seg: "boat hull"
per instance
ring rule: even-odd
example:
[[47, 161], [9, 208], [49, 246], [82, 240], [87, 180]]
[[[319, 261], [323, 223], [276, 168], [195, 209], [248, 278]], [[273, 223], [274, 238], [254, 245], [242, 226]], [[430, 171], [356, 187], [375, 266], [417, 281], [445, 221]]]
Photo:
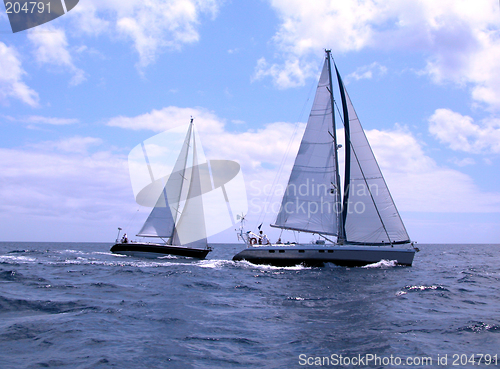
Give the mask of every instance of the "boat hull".
[[118, 243], [112, 246], [110, 252], [132, 256], [137, 256], [157, 258], [166, 255], [172, 255], [190, 257], [200, 259], [204, 259], [211, 250], [211, 248], [201, 249], [178, 246], [165, 245], [149, 243], [132, 242], [130, 243]]
[[301, 245], [287, 246], [273, 245], [269, 246], [248, 247], [233, 257], [234, 261], [244, 260], [256, 264], [262, 264], [278, 266], [291, 266], [299, 264], [303, 264], [309, 266], [321, 266], [326, 262], [335, 264], [341, 266], [361, 266], [376, 263], [382, 260], [395, 260], [398, 265], [412, 266], [415, 250], [412, 248], [401, 248], [382, 246], [329, 246]]

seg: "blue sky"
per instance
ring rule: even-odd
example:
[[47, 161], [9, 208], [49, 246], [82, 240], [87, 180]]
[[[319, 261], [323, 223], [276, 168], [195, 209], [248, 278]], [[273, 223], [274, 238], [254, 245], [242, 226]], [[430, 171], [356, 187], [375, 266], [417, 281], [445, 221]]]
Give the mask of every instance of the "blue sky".
[[[153, 135], [188, 122], [193, 115], [208, 158], [239, 161], [245, 179], [249, 203], [248, 226], [273, 223], [275, 214], [258, 212], [265, 201], [280, 202], [262, 193], [274, 180], [287, 150], [288, 155], [278, 183], [286, 183], [304, 126], [326, 48], [330, 47], [411, 238], [421, 243], [497, 243], [500, 237], [500, 197], [498, 168], [500, 148], [500, 8], [497, 0], [400, 1], [396, 0], [339, 1], [261, 0], [252, 1], [186, 0], [82, 0], [71, 12], [44, 25], [12, 35], [4, 9], [0, 11], [0, 237], [6, 241], [113, 241], [118, 226], [127, 228], [130, 235], [138, 231], [149, 210], [135, 204], [127, 166], [127, 155], [132, 148]], [[233, 229], [209, 238], [213, 242], [236, 242]], [[279, 232], [266, 226], [272, 238]]]

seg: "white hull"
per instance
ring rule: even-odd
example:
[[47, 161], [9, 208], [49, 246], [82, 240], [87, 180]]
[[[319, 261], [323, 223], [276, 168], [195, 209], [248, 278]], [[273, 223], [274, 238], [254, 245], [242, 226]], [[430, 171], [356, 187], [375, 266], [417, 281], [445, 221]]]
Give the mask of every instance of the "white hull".
[[245, 260], [257, 264], [266, 264], [280, 266], [291, 266], [299, 264], [314, 265], [321, 265], [326, 262], [344, 266], [361, 266], [378, 262], [382, 260], [395, 260], [397, 264], [411, 266], [416, 251], [412, 248], [384, 246], [359, 246], [349, 245], [345, 246], [333, 245], [279, 245], [257, 246], [247, 248], [233, 257], [234, 261]]

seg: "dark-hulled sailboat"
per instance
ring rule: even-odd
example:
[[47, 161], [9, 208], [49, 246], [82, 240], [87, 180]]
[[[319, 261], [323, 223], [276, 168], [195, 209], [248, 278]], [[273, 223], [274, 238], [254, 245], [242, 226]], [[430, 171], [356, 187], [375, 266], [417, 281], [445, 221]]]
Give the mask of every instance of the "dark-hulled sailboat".
[[[167, 255], [174, 255], [204, 259], [211, 250], [207, 243], [206, 231], [202, 198], [202, 184], [200, 170], [204, 170], [205, 166], [198, 163], [197, 147], [201, 147], [196, 138], [193, 119], [191, 119], [187, 134], [170, 177], [154, 180], [147, 156], [146, 159], [153, 186], [165, 181], [163, 188], [152, 211], [137, 236], [159, 238], [165, 241], [163, 244], [157, 243], [128, 241], [126, 238], [119, 241], [119, 235], [116, 244], [112, 246], [111, 252], [128, 255], [148, 257], [155, 257]], [[144, 155], [147, 155], [143, 146]]]
[[233, 257], [234, 261], [245, 260], [253, 263], [286, 266], [299, 264], [318, 265], [328, 262], [344, 266], [361, 266], [378, 262], [382, 260], [394, 261], [401, 265], [412, 265], [416, 250], [411, 242], [344, 85], [336, 65], [335, 70], [341, 98], [345, 140], [344, 153], [345, 160], [343, 192], [341, 185], [338, 154], [342, 148], [337, 142], [335, 120], [331, 55], [327, 49], [325, 61], [308, 121], [275, 224], [270, 226], [288, 230], [318, 234], [322, 239], [313, 244], [278, 244], [256, 245], [250, 232], [240, 232], [248, 247]]

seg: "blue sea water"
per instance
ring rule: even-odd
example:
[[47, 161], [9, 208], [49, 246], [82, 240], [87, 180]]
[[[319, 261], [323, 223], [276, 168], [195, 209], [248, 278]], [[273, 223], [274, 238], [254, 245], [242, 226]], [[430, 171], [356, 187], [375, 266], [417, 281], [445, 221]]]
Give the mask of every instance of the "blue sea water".
[[4, 243], [0, 244], [0, 368], [290, 368], [313, 367], [404, 367], [412, 364], [416, 367], [500, 367], [500, 245], [421, 245], [412, 267], [395, 266], [389, 261], [362, 268], [349, 268], [327, 265], [321, 268], [256, 266], [248, 263], [231, 261], [232, 256], [242, 249], [242, 245], [215, 244], [207, 260], [199, 261], [173, 257], [150, 260], [111, 254], [107, 243]]

